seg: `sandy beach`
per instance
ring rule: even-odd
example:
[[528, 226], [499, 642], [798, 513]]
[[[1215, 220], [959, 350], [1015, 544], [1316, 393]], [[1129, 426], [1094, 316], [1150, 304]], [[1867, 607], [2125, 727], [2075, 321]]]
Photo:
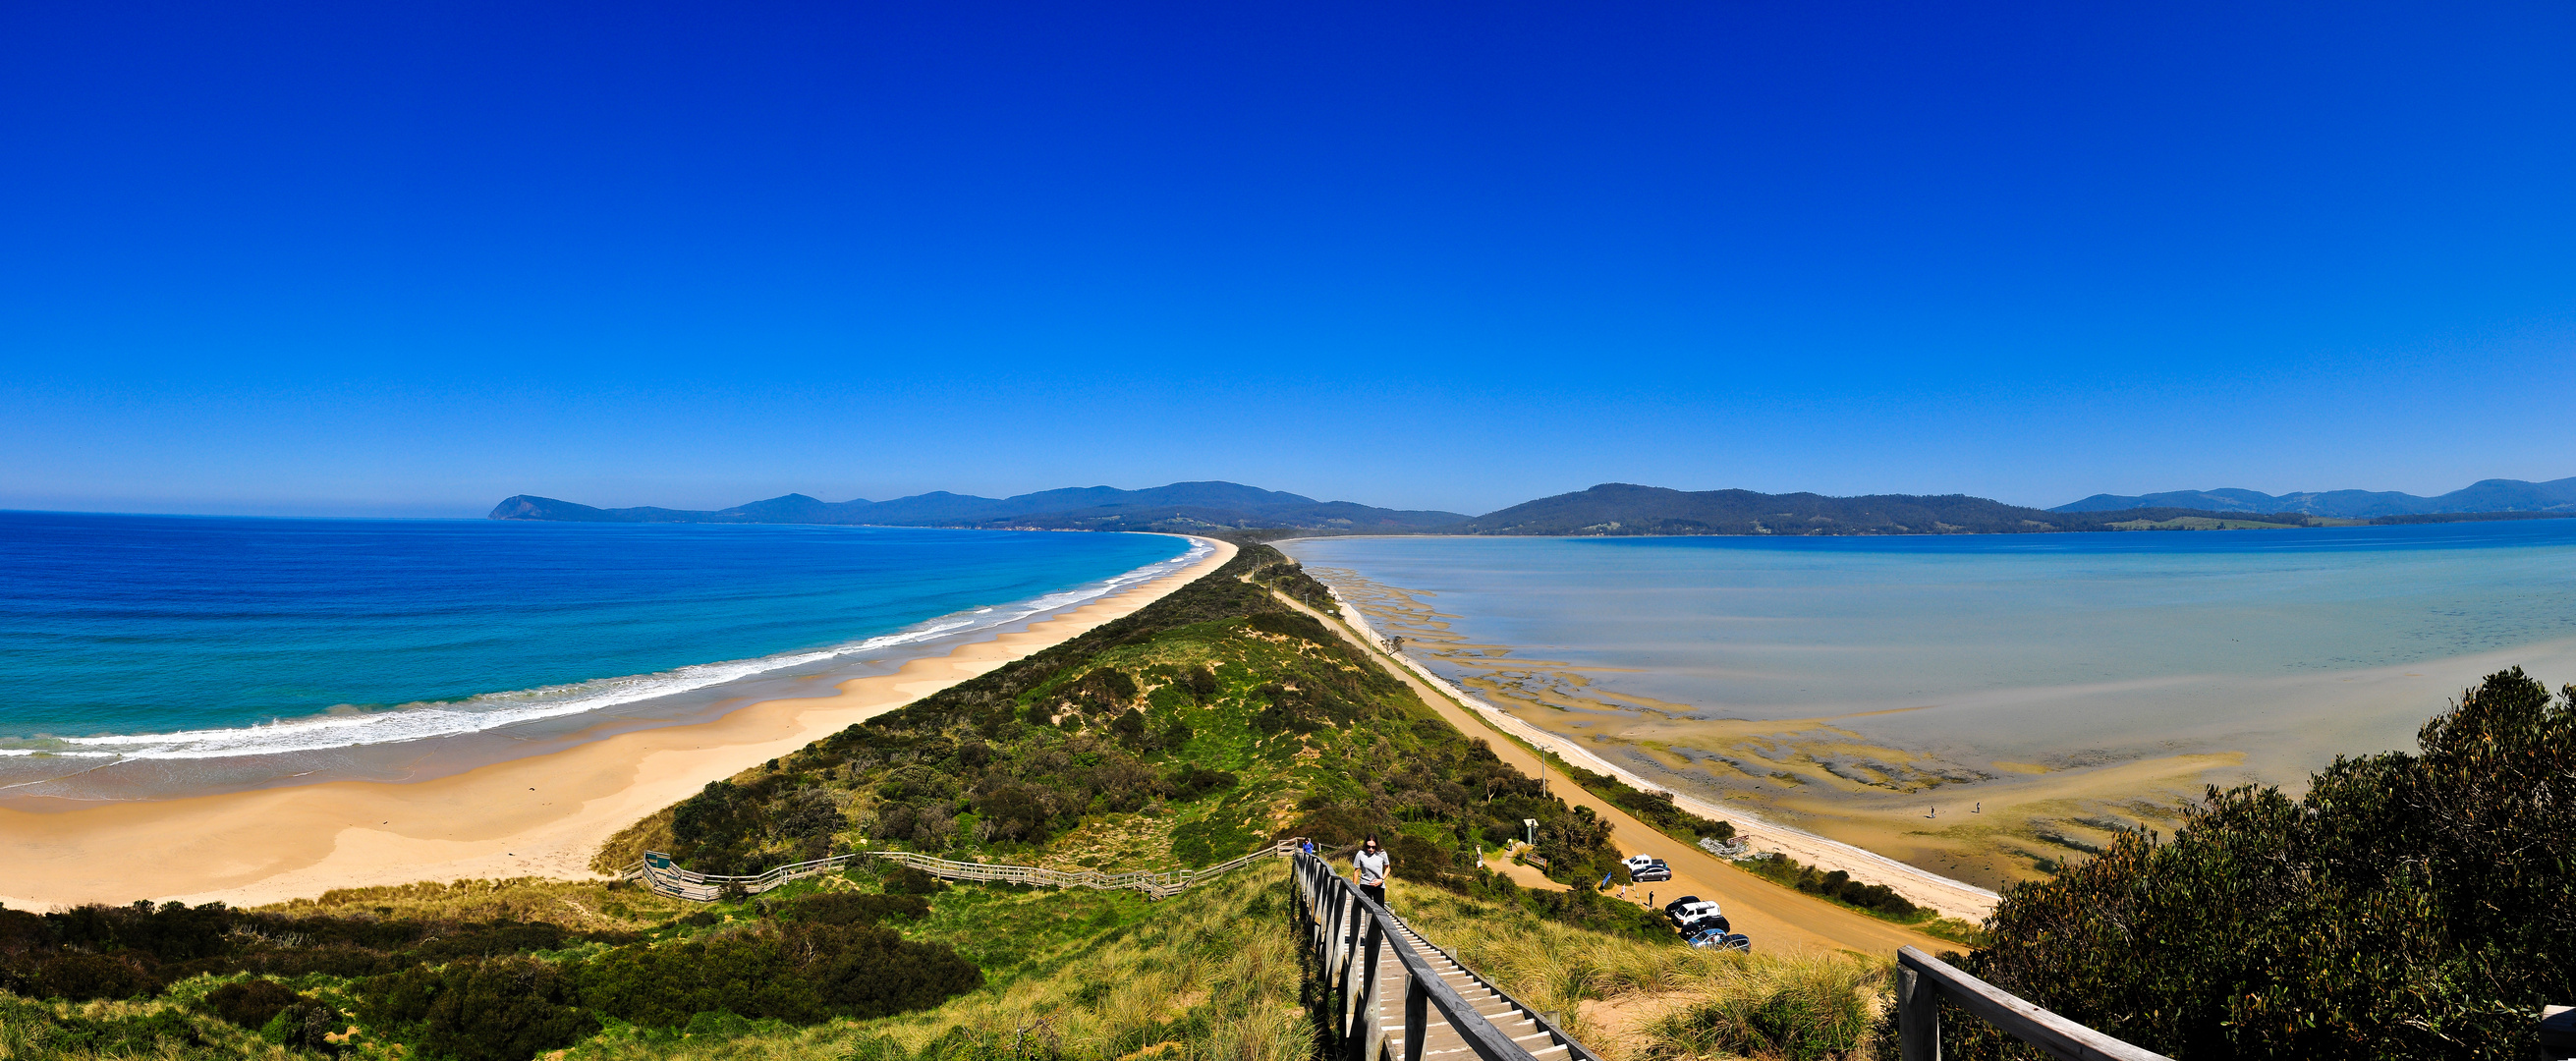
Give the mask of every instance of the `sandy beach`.
[[943, 656], [913, 660], [891, 674], [846, 680], [829, 696], [758, 701], [710, 722], [621, 733], [562, 750], [417, 783], [335, 782], [179, 799], [117, 803], [57, 813], [0, 810], [0, 903], [21, 909], [146, 899], [255, 905], [347, 887], [478, 878], [593, 876], [587, 865], [602, 841], [626, 826], [722, 778], [788, 753], [813, 740], [1123, 617], [1222, 565], [1237, 553], [1232, 544], [1200, 539], [1215, 550], [1191, 568], [1098, 600], [1016, 632], [959, 646]]

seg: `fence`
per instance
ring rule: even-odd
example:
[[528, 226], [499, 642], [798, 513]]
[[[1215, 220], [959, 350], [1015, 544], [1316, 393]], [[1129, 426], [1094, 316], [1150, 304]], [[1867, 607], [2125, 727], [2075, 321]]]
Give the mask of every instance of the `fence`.
[[758, 875], [719, 875], [699, 873], [682, 868], [661, 852], [649, 852], [622, 870], [619, 876], [639, 881], [655, 893], [704, 903], [719, 898], [729, 886], [738, 886], [745, 895], [770, 891], [792, 880], [837, 871], [863, 858], [900, 862], [944, 879], [1100, 889], [1134, 889], [1158, 900], [1180, 893], [1195, 883], [1225, 874], [1259, 860], [1285, 855], [1297, 850], [1301, 837], [1275, 842], [1241, 857], [1203, 869], [1162, 872], [1138, 871], [1110, 874], [1091, 870], [1065, 871], [1039, 867], [949, 860], [907, 851], [864, 850], [780, 866]]
[[1940, 1061], [1940, 1002], [1944, 999], [1988, 1021], [2000, 1030], [2063, 1061], [2171, 1061], [2162, 1055], [2105, 1035], [2028, 1002], [1910, 946], [1899, 951], [1897, 996], [1901, 1061]]
[[1385, 1055], [1384, 1045], [1395, 1031], [1384, 1026], [1379, 1010], [1390, 956], [1403, 972], [1402, 1061], [1421, 1061], [1430, 1030], [1430, 1012], [1435, 1009], [1480, 1061], [1599, 1061], [1540, 1013], [1514, 1000], [1442, 952], [1442, 964], [1501, 1003], [1494, 1015], [1528, 1030], [1516, 1035], [1499, 1027], [1444, 978], [1408, 941], [1403, 924], [1320, 858], [1298, 853], [1293, 864], [1299, 917], [1321, 971], [1328, 1019], [1343, 1045], [1343, 1061], [1396, 1061]]

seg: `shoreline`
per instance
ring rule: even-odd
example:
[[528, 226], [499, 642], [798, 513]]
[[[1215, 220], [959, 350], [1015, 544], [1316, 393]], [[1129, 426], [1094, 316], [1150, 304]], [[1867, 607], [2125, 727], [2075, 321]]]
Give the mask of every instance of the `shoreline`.
[[[243, 726], [64, 738], [57, 743], [102, 750], [0, 751], [0, 809], [54, 813], [125, 801], [161, 801], [337, 781], [424, 782], [519, 758], [546, 755], [621, 733], [704, 723], [762, 701], [825, 696], [846, 679], [890, 674], [912, 659], [936, 656], [1118, 594], [1195, 563], [1209, 547], [1188, 535], [1158, 535], [1187, 542], [1181, 554], [1094, 581], [998, 604], [971, 606], [858, 639], [760, 656], [686, 664], [666, 670], [483, 694], [456, 701], [421, 701], [384, 710], [337, 710]], [[140, 754], [119, 752], [125, 745], [153, 748]]]
[[0, 851], [11, 871], [0, 885], [0, 905], [22, 909], [142, 900], [258, 905], [343, 888], [453, 879], [540, 876], [590, 879], [589, 860], [609, 836], [695, 791], [827, 735], [1125, 616], [1223, 565], [1238, 552], [1230, 542], [1191, 537], [1212, 551], [1191, 567], [1092, 600], [1027, 626], [906, 662], [892, 673], [844, 679], [828, 695], [770, 699], [748, 704], [710, 721], [621, 732], [545, 754], [511, 759], [422, 782], [339, 781], [46, 812], [0, 809]]
[[[1992, 913], [1998, 894], [1853, 845], [1764, 820], [1739, 808], [1724, 807], [1651, 783], [1568, 740], [1551, 733], [1457, 687], [1408, 654], [1399, 652], [1388, 654], [1428, 684], [1471, 711], [1493, 728], [1569, 762], [1644, 792], [1671, 792], [1676, 805], [1693, 814], [1734, 824], [1738, 838], [1752, 843], [1756, 850], [1777, 851], [1824, 871], [1843, 870], [1862, 883], [1886, 885], [1916, 904], [1937, 909], [1942, 915], [1980, 921]], [[1360, 607], [1335, 593], [1347, 622], [1378, 645], [1385, 644]]]

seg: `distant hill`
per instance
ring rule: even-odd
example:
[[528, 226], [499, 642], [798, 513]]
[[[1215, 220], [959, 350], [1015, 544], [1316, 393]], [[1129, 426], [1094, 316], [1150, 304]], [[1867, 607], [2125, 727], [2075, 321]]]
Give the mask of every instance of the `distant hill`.
[[2111, 512], [2057, 513], [1964, 495], [1876, 495], [1838, 498], [1810, 493], [1767, 494], [1743, 490], [1687, 492], [1664, 488], [1615, 483], [1520, 504], [1444, 529], [1445, 533], [1488, 535], [1582, 536], [1799, 534], [1803, 535], [2003, 533], [2117, 530], [2176, 520], [2223, 520], [2301, 526], [2307, 519], [2294, 513], [2266, 519], [2243, 514], [2170, 507], [2145, 507]]
[[2245, 489], [2181, 491], [2132, 496], [2098, 494], [2048, 511], [2062, 513], [2100, 512], [2148, 507], [2182, 507], [2218, 512], [2294, 512], [2329, 518], [2361, 518], [2425, 514], [2523, 512], [2576, 512], [2576, 477], [2538, 483], [2505, 479], [2483, 480], [2460, 490], [2429, 498], [2404, 493], [2349, 490], [2272, 495]]
[[797, 493], [715, 511], [680, 510], [652, 507], [605, 509], [533, 495], [512, 496], [495, 507], [488, 518], [579, 522], [776, 523], [958, 527], [1025, 527], [1047, 529], [1195, 531], [1271, 528], [1408, 533], [1455, 524], [1468, 518], [1460, 513], [1384, 509], [1347, 502], [1322, 502], [1308, 497], [1225, 482], [1184, 482], [1134, 492], [1107, 487], [1065, 488], [999, 499], [936, 492], [883, 501], [827, 502]]

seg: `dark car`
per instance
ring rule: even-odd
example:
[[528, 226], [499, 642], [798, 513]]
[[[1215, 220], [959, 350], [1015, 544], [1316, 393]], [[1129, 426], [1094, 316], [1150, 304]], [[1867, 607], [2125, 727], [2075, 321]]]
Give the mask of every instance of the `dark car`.
[[1688, 944], [1695, 948], [1732, 950], [1742, 952], [1750, 952], [1750, 938], [1740, 934], [1731, 934], [1720, 928], [1712, 928], [1687, 937]]
[[1641, 868], [1631, 868], [1630, 875], [1633, 882], [1646, 883], [1668, 881], [1672, 879], [1672, 873], [1667, 863], [1656, 861]]

